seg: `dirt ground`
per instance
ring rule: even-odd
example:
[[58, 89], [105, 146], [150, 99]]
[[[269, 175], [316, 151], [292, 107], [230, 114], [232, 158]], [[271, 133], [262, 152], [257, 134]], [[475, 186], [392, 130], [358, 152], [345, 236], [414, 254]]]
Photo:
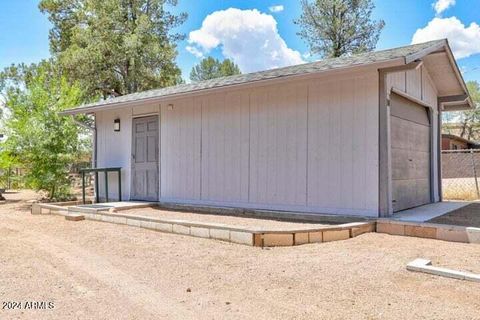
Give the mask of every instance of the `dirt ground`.
[[466, 206], [430, 220], [428, 222], [441, 224], [445, 224], [462, 226], [475, 227], [480, 228], [480, 203], [473, 203]]
[[319, 228], [327, 226], [331, 226], [331, 224], [309, 223], [290, 222], [265, 219], [261, 219], [241, 217], [237, 217], [225, 215], [205, 214], [201, 214], [188, 212], [172, 211], [162, 210], [162, 209], [151, 207], [153, 208], [142, 208], [118, 211], [119, 214], [129, 214], [168, 219], [177, 219], [198, 222], [223, 224], [240, 227], [255, 228], [274, 230], [280, 230], [301, 228], [305, 227], [310, 228]]
[[[433, 264], [480, 273], [480, 246], [380, 234], [368, 234], [344, 241], [272, 249], [268, 250], [211, 240], [158, 232], [126, 226], [91, 221], [69, 222], [58, 216], [31, 216], [24, 201], [0, 204], [0, 302], [11, 301], [45, 301], [54, 303], [54, 310], [0, 310], [0, 319], [460, 319], [480, 319], [480, 284], [409, 272], [405, 268], [407, 263], [418, 257], [433, 259]], [[6, 194], [7, 199], [34, 197], [32, 193]]]

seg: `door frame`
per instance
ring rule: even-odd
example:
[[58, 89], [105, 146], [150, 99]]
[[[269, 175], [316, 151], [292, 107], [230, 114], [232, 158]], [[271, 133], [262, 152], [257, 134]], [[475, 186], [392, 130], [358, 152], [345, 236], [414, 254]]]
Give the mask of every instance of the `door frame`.
[[[149, 113], [147, 114], [143, 114], [133, 115], [131, 121], [131, 132], [130, 155], [130, 200], [143, 201], [153, 201], [158, 202], [160, 198], [161, 193], [160, 186], [160, 113]], [[157, 199], [153, 200], [141, 200], [135, 199], [134, 194], [133, 188], [134, 180], [134, 172], [133, 168], [134, 164], [133, 152], [134, 152], [135, 132], [134, 124], [136, 119], [149, 118], [154, 118], [154, 116], [157, 120], [157, 143], [156, 147], [157, 159], [156, 165], [157, 177], [157, 188], [158, 192]]]
[[[430, 203], [435, 203], [434, 182], [434, 165], [435, 163], [434, 158], [434, 154], [436, 150], [434, 143], [434, 127], [433, 123], [434, 119], [434, 107], [424, 101], [414, 97], [396, 88], [392, 87], [387, 97], [388, 117], [388, 150], [389, 174], [388, 172], [390, 200], [393, 198], [393, 190], [392, 167], [391, 142], [391, 123], [390, 125], [391, 117], [390, 109], [391, 107], [391, 95], [394, 94], [399, 96], [413, 103], [425, 108], [427, 112], [427, 116], [429, 120], [430, 124], [429, 133], [429, 148], [430, 152], [429, 167], [429, 179], [430, 199]], [[393, 202], [390, 205], [392, 209], [391, 214], [392, 216], [395, 212], [393, 210]], [[437, 145], [439, 142], [437, 140]]]

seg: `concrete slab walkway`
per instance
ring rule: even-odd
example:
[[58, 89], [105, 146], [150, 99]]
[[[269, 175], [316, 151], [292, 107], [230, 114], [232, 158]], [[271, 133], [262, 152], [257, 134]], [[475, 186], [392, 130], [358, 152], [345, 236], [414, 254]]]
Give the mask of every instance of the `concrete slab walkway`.
[[432, 219], [443, 215], [455, 210], [459, 209], [472, 203], [473, 202], [461, 201], [445, 201], [443, 202], [433, 203], [418, 207], [398, 212], [394, 214], [391, 218], [393, 220], [409, 222], [425, 222]]

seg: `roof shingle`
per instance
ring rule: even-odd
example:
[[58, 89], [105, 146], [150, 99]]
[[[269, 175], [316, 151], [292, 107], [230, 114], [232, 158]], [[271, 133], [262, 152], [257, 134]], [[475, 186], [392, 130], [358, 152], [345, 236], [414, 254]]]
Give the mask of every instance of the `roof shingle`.
[[135, 93], [87, 104], [61, 112], [64, 114], [70, 114], [88, 112], [93, 108], [133, 102], [149, 99], [162, 98], [180, 94], [200, 91], [204, 90], [254, 82], [298, 75], [317, 73], [335, 69], [352, 67], [403, 58], [417, 54], [433, 46], [445, 43], [445, 40], [437, 40], [429, 42], [385, 50], [329, 59], [298, 65], [263, 71], [252, 73], [219, 78], [195, 83], [185, 84]]

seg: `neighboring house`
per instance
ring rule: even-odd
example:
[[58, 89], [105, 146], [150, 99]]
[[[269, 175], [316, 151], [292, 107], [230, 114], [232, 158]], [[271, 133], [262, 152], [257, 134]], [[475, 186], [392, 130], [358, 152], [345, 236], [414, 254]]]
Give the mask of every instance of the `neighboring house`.
[[467, 140], [476, 141], [480, 141], [480, 124], [475, 123], [471, 123], [465, 124], [463, 123], [451, 122], [446, 119], [442, 119], [442, 134], [448, 134], [462, 137], [463, 135]]
[[474, 141], [468, 140], [458, 136], [450, 134], [442, 134], [442, 150], [451, 150], [472, 149], [476, 149], [480, 148], [480, 145]]
[[[156, 201], [177, 203], [377, 217], [390, 215], [396, 211], [440, 200], [440, 132], [439, 121], [441, 111], [461, 110], [473, 108], [466, 87], [447, 41], [441, 40], [404, 47], [332, 59], [278, 69], [211, 80], [126, 95], [64, 111], [63, 115], [92, 114], [96, 120], [97, 151], [96, 162], [99, 167], [122, 167], [122, 199]], [[115, 195], [115, 179], [109, 181], [111, 200]]]

